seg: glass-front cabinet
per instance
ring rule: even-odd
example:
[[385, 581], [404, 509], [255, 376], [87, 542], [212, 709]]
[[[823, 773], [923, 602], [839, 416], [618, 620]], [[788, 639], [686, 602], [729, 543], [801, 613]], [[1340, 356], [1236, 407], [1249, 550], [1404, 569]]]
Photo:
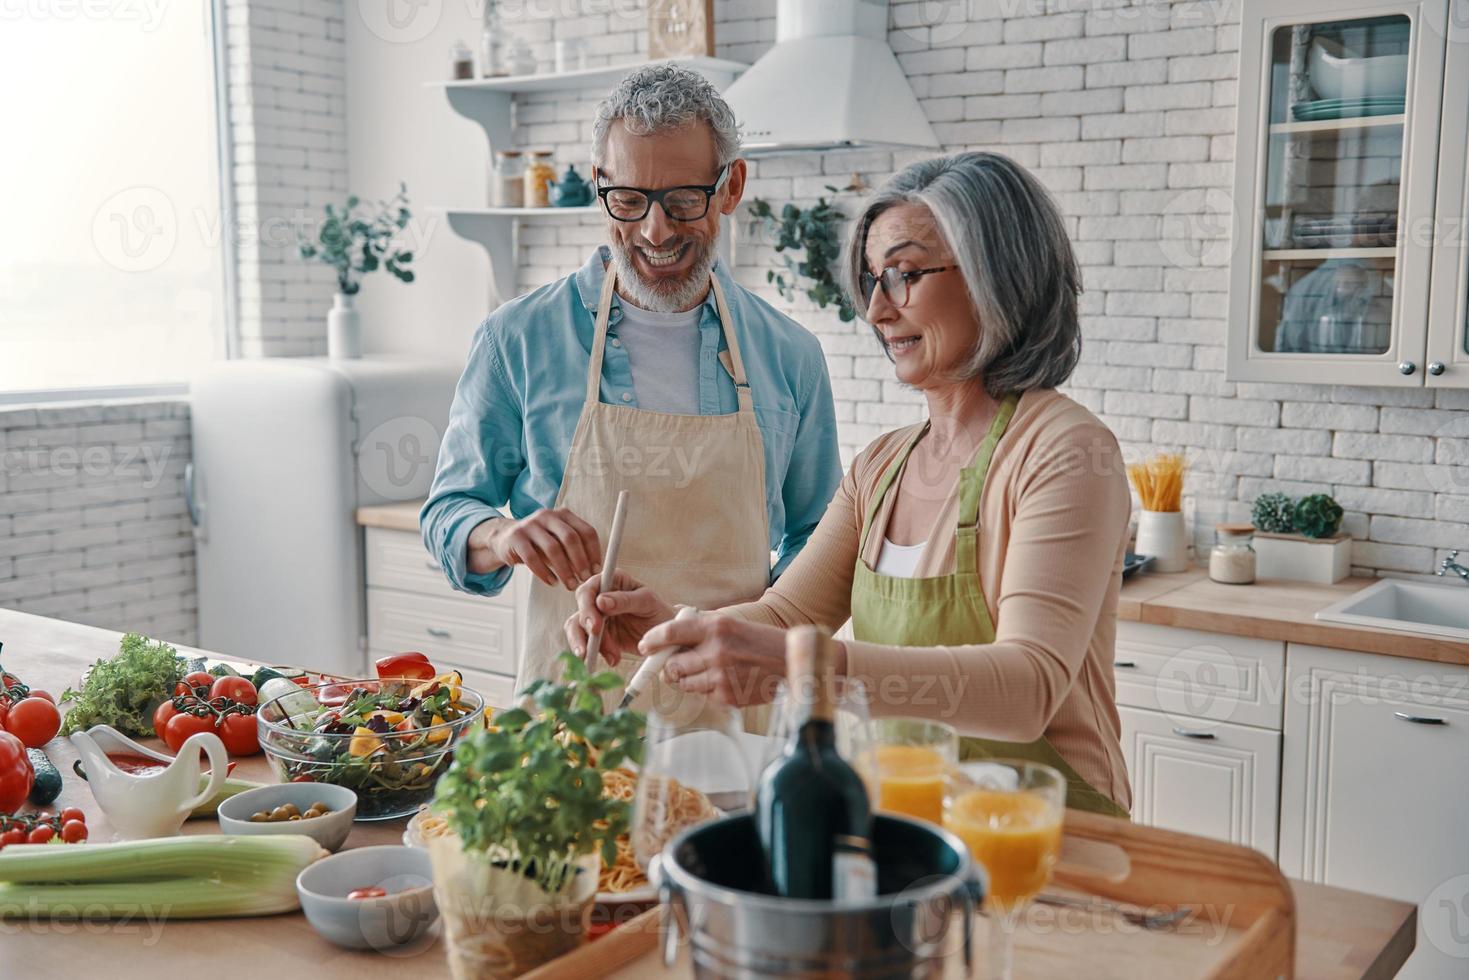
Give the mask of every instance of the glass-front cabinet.
[[[1242, 19], [1239, 119], [1236, 148], [1235, 231], [1230, 290], [1228, 376], [1234, 380], [1382, 385], [1469, 384], [1469, 358], [1465, 352], [1463, 235], [1456, 241], [1458, 362], [1429, 350], [1446, 333], [1449, 314], [1439, 310], [1440, 265], [1447, 261], [1435, 213], [1445, 203], [1437, 192], [1445, 154], [1458, 154], [1456, 213], [1464, 215], [1465, 108], [1469, 92], [1461, 78], [1458, 98], [1445, 98], [1445, 77], [1451, 1], [1353, 5], [1328, 0], [1245, 0]], [[1452, 0], [1454, 13], [1469, 9], [1469, 0]]]
[[1449, 18], [1438, 187], [1436, 236], [1429, 332], [1427, 360], [1427, 384], [1469, 388], [1469, 0], [1454, 0]]

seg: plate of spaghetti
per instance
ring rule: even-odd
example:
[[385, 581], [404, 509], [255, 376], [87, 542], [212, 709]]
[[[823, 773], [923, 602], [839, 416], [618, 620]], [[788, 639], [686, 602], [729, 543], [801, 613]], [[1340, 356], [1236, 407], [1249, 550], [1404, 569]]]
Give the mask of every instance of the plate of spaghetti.
[[[612, 865], [601, 868], [596, 902], [603, 904], [655, 902], [657, 895], [637, 861], [633, 836], [637, 835], [645, 853], [655, 853], [676, 835], [689, 827], [712, 820], [722, 814], [703, 793], [670, 777], [658, 777], [658, 785], [645, 794], [644, 814], [634, 813], [634, 829], [617, 837], [617, 856]], [[403, 834], [403, 844], [413, 847], [425, 847], [427, 840], [453, 834], [443, 816], [433, 813], [426, 804], [410, 820]], [[603, 772], [604, 796], [634, 805], [639, 777], [632, 770], [623, 768]]]

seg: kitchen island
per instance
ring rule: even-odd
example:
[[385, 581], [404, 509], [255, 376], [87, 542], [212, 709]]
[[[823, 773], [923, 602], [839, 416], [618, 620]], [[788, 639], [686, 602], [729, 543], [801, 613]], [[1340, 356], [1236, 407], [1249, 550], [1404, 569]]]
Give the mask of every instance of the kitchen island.
[[[299, 913], [253, 919], [165, 922], [166, 910], [151, 908], [130, 921], [77, 923], [19, 919], [0, 922], [0, 963], [5, 977], [45, 977], [59, 974], [103, 976], [111, 980], [153, 980], [169, 970], [190, 971], [209, 963], [221, 971], [246, 962], [251, 973], [321, 977], [350, 976], [357, 980], [448, 977], [447, 963], [437, 941], [385, 955], [341, 950], [320, 938]], [[1302, 980], [1384, 980], [1394, 975], [1413, 949], [1417, 909], [1409, 904], [1317, 885], [1292, 882], [1296, 928], [1296, 976]], [[1038, 913], [1017, 940], [1019, 977], [1179, 977], [1162, 962], [1149, 965], [1149, 951], [1171, 945], [1173, 933], [1143, 933], [1119, 923], [1109, 930], [1069, 927], [1063, 914]], [[58, 693], [78, 680], [89, 664], [118, 652], [118, 633], [0, 609], [0, 634], [6, 666], [32, 685]], [[46, 750], [64, 776], [64, 790], [54, 807], [77, 806], [86, 811], [94, 841], [109, 840], [110, 833], [85, 784], [71, 773], [76, 754], [64, 739], [55, 739]], [[399, 842], [404, 821], [357, 824], [347, 847]], [[1127, 838], [1173, 848], [1192, 839], [1175, 834], [1120, 823]], [[263, 755], [240, 760], [237, 777], [274, 781]], [[1224, 927], [1225, 907], [1192, 921], [1197, 931]], [[627, 942], [603, 946], [608, 955], [590, 976], [616, 975], [612, 954]], [[187, 822], [184, 833], [217, 833], [216, 823], [207, 819]], [[1212, 899], [1202, 894], [1196, 901], [1207, 906]]]

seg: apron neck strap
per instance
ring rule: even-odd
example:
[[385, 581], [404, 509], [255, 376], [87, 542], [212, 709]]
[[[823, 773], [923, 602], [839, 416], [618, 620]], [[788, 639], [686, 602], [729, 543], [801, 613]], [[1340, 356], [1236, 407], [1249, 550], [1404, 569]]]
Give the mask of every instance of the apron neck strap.
[[972, 463], [959, 472], [959, 485], [958, 523], [956, 529], [956, 571], [970, 573], [977, 571], [978, 520], [981, 498], [995, 450], [1017, 408], [1018, 396], [1011, 393], [1003, 399]]
[[[616, 274], [609, 266], [605, 274], [596, 314], [587, 380], [585, 400], [589, 405], [600, 401], [600, 387], [612, 299], [615, 292]], [[746, 413], [753, 413], [753, 402], [738, 341], [722, 287], [717, 277], [711, 274], [710, 281], [723, 334], [728, 348], [740, 411]]]

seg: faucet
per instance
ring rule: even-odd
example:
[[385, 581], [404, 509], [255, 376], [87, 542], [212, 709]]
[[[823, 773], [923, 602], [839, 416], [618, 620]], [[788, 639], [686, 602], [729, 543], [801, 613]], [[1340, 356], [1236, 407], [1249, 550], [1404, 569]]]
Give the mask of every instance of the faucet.
[[1442, 562], [1438, 570], [1435, 574], [1441, 577], [1451, 570], [1464, 580], [1469, 585], [1469, 568], [1459, 564], [1454, 560], [1459, 554], [1459, 550], [1452, 550]]

